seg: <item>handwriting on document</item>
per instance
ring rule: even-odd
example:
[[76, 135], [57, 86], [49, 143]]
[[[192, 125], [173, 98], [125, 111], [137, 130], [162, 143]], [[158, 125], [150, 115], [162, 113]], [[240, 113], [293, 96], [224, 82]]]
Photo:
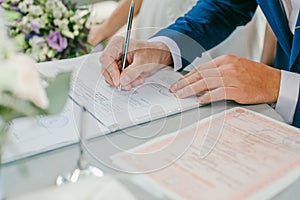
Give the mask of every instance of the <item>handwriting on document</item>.
[[129, 91], [119, 91], [106, 83], [100, 72], [101, 70], [101, 66], [93, 65], [89, 65], [77, 71], [77, 76], [74, 78], [72, 91], [71, 94], [72, 98], [87, 108], [101, 123], [107, 127], [118, 125], [123, 128], [145, 122], [155, 119], [167, 116], [171, 114], [198, 106], [198, 104], [195, 98], [177, 99], [169, 90], [170, 85], [180, 78], [180, 74], [175, 72], [171, 69], [167, 68], [146, 79], [145, 83]]

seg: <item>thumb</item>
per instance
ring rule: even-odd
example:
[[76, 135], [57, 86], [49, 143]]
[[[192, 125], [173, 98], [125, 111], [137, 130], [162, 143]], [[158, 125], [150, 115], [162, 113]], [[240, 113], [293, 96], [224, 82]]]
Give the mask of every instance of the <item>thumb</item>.
[[136, 80], [136, 79], [140, 77], [140, 76], [143, 72], [143, 68], [139, 62], [135, 60], [135, 61], [126, 68], [121, 74], [120, 80], [120, 84], [124, 86], [128, 85], [132, 82]]

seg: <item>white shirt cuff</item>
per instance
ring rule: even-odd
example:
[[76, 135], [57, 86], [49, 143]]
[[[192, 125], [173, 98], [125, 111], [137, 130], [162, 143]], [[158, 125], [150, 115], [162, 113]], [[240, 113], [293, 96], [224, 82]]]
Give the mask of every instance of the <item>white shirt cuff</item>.
[[281, 80], [279, 94], [275, 109], [283, 118], [287, 123], [292, 124], [298, 100], [299, 94], [300, 75], [298, 74], [282, 70], [281, 71]]
[[182, 67], [181, 53], [179, 48], [177, 44], [171, 39], [165, 36], [157, 36], [159, 37], [155, 37], [148, 40], [148, 42], [161, 42], [165, 44], [169, 49], [171, 53], [173, 61], [174, 66], [174, 70], [177, 71], [181, 69]]

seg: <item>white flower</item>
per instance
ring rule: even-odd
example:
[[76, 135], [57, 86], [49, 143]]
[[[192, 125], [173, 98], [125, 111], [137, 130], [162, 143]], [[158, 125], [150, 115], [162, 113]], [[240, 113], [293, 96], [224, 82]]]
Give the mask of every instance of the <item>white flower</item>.
[[43, 15], [39, 18], [40, 28], [45, 28], [48, 21], [48, 19], [47, 15]]
[[34, 1], [32, 0], [24, 0], [24, 4], [25, 3], [28, 5], [30, 5], [34, 3]]
[[62, 29], [68, 29], [69, 21], [66, 19], [64, 19], [60, 21], [59, 28]]
[[30, 17], [28, 16], [24, 16], [22, 19], [22, 21], [16, 24], [16, 31], [21, 32], [25, 34], [27, 34], [31, 32], [30, 25]]
[[28, 25], [30, 20], [30, 17], [28, 16], [24, 16], [22, 19], [22, 20], [21, 24], [24, 25]]
[[21, 2], [18, 4], [18, 8], [19, 8], [21, 12], [25, 13], [28, 12], [28, 7], [26, 3], [25, 2]]
[[52, 49], [50, 49], [47, 54], [47, 57], [52, 58], [54, 58], [55, 54], [55, 51]]
[[48, 0], [46, 3], [46, 9], [49, 10], [53, 10], [55, 7], [55, 2], [50, 0]]
[[53, 22], [55, 26], [59, 26], [60, 22], [60, 20], [58, 19], [54, 19], [54, 21]]
[[69, 21], [66, 19], [58, 20], [60, 19], [55, 19], [54, 21], [54, 25], [56, 25], [58, 27], [62, 30], [64, 30], [68, 29]]
[[12, 0], [10, 1], [14, 4], [16, 4], [22, 1], [20, 0]]
[[67, 9], [64, 4], [60, 1], [59, 0], [56, 4], [58, 8], [59, 9], [64, 12], [67, 10]]
[[29, 41], [30, 46], [31, 44], [31, 52], [30, 52], [32, 57], [36, 60], [44, 61], [46, 58], [47, 54], [49, 50], [49, 48], [45, 39], [41, 37], [37, 36], [33, 36]]
[[38, 73], [35, 66], [35, 62], [23, 55], [16, 55], [11, 59], [2, 61], [0, 69], [1, 82], [0, 87], [1, 92], [5, 90], [12, 91], [13, 95], [20, 99], [29, 100], [38, 106], [44, 109], [48, 107], [49, 102], [46, 94], [44, 88], [42, 88], [40, 82]]
[[41, 47], [34, 47], [36, 48], [32, 48], [31, 51], [30, 55], [34, 60], [41, 61], [45, 61], [46, 59], [47, 52], [46, 54], [44, 50], [43, 49], [45, 48]]
[[59, 0], [52, 0], [55, 5], [57, 6], [57, 4], [61, 1]]
[[62, 31], [62, 35], [68, 38], [74, 39], [75, 35], [74, 37], [74, 33], [72, 33], [68, 28], [67, 30], [65, 29], [63, 30]]
[[43, 10], [41, 6], [37, 5], [30, 5], [29, 7], [29, 11], [31, 15], [36, 16], [41, 16], [43, 14]]
[[79, 35], [79, 31], [77, 30], [74, 31], [74, 36], [78, 36]]
[[82, 18], [79, 20], [79, 24], [82, 25], [84, 24], [86, 20]]
[[[73, 39], [81, 34], [85, 20], [82, 16], [88, 14], [81, 9], [76, 9], [73, 5], [62, 3], [68, 1], [56, 0], [2, 0], [7, 2], [7, 6], [12, 6], [12, 2], [18, 2], [17, 4], [23, 13], [18, 17], [20, 18], [15, 17], [13, 22], [9, 24], [10, 30], [8, 30], [13, 37], [16, 38], [21, 35], [18, 40], [21, 47], [24, 52], [29, 54], [35, 58], [36, 60], [43, 61], [47, 58], [53, 57], [53, 52], [45, 52], [45, 48], [49, 48], [48, 44], [45, 40], [47, 38], [47, 34], [50, 30], [59, 31], [62, 35], [68, 39]], [[28, 41], [28, 38], [32, 37], [34, 33], [40, 36], [35, 36]], [[59, 55], [59, 57], [64, 56], [62, 57], [70, 56], [64, 54], [63, 55]], [[27, 38], [24, 44], [24, 36]], [[79, 38], [80, 43], [83, 38]], [[56, 57], [56, 50], [54, 55]], [[45, 38], [45, 39], [39, 38], [41, 37]], [[69, 41], [74, 43], [75, 41]], [[7, 8], [9, 11], [9, 7]]]
[[[0, 42], [1, 46], [0, 51], [0, 61], [10, 57], [12, 53], [16, 50], [13, 42], [8, 37], [6, 29], [6, 24], [2, 18], [0, 18]], [[3, 16], [1, 14], [0, 16], [1, 17]], [[1, 13], [1, 11], [0, 9], [0, 15]]]
[[46, 45], [46, 40], [44, 38], [37, 36], [33, 36], [29, 41], [29, 43], [33, 48], [37, 46], [42, 46]]
[[36, 53], [37, 55], [39, 60], [45, 61], [48, 53], [49, 51], [49, 47], [48, 46], [44, 46], [37, 52]]
[[73, 27], [74, 30], [79, 30], [79, 26], [75, 24]]
[[76, 11], [72, 17], [70, 17], [70, 21], [74, 22], [78, 22], [82, 17], [81, 14], [82, 16], [81, 11], [76, 10]]
[[53, 11], [53, 17], [57, 19], [59, 19], [63, 17], [63, 14], [61, 10], [60, 9], [56, 9], [54, 10]]

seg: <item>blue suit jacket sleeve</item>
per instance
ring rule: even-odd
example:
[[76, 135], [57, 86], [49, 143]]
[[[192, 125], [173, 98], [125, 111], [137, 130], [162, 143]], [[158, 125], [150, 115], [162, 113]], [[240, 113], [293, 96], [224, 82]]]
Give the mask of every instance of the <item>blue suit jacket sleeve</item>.
[[178, 18], [176, 22], [167, 28], [160, 31], [152, 37], [161, 36], [166, 36], [176, 42], [180, 50], [183, 67], [184, 67], [193, 61], [197, 57], [201, 56], [202, 52], [210, 49], [218, 44], [228, 37], [233, 32], [237, 26], [246, 24], [252, 18], [257, 6], [256, 0], [199, 0], [195, 6], [186, 14], [182, 17]]

